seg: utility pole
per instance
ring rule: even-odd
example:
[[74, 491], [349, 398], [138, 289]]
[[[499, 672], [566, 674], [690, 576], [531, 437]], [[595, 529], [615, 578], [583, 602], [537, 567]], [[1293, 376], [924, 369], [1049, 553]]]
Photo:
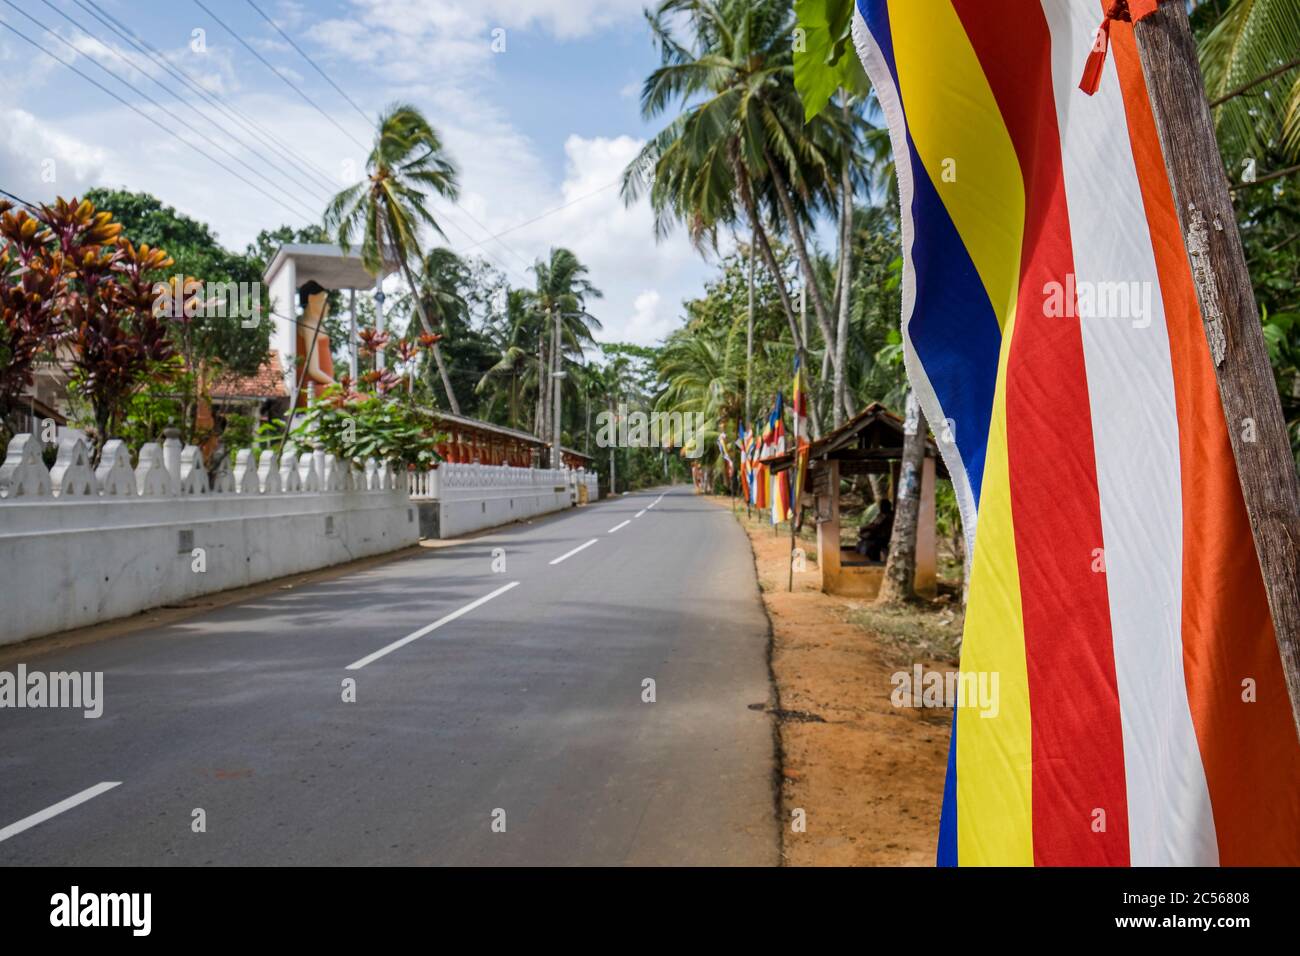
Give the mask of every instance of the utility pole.
[[[382, 277], [377, 282], [374, 298], [376, 309], [376, 317], [375, 324], [376, 332], [382, 334], [385, 329], [384, 303], [386, 296], [382, 289]], [[385, 367], [385, 354], [383, 349], [378, 349], [375, 354], [375, 368], [382, 371]]]
[[801, 337], [806, 349], [808, 340], [807, 299], [807, 285], [805, 281], [800, 287], [800, 319]]
[[1300, 546], [1300, 489], [1236, 219], [1198, 63], [1196, 46], [1183, 3], [1165, 2], [1133, 25], [1138, 50], [1215, 370], [1229, 436], [1256, 547], [1297, 729], [1300, 733]]
[[747, 428], [752, 421], [751, 394], [755, 299], [755, 240], [752, 235], [749, 249], [747, 335], [746, 358], [745, 399], [745, 415]]
[[562, 313], [557, 309], [553, 309], [554, 323], [553, 322], [552, 373], [553, 407], [552, 416], [552, 468], [559, 470], [562, 466], [561, 443], [561, 400], [562, 380], [565, 374], [562, 368], [561, 349], [561, 329]]
[[349, 325], [349, 365], [350, 375], [355, 387], [359, 374], [358, 345], [357, 304], [356, 288], [350, 290], [349, 310], [350, 314]]
[[[612, 498], [616, 493], [616, 458], [617, 440], [609, 442], [609, 493]], [[611, 421], [617, 429], [617, 396], [613, 390], [609, 395]]]

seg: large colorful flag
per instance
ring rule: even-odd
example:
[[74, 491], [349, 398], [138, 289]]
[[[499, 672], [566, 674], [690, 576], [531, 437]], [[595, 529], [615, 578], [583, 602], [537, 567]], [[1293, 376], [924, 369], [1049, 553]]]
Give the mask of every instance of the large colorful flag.
[[1192, 278], [1130, 22], [1113, 22], [1095, 96], [1078, 88], [1108, 0], [857, 0], [854, 38], [891, 129], [902, 202], [904, 344], [908, 376], [937, 435], [958, 495], [971, 555], [969, 602], [960, 664], [965, 684], [997, 680], [996, 707], [958, 700], [941, 827], [939, 862], [947, 864], [1300, 864], [1300, 750]]
[[743, 451], [742, 458], [746, 476], [747, 494], [747, 500], [752, 505], [757, 504], [757, 476], [756, 463], [758, 455], [759, 443], [754, 427], [752, 423], [745, 434], [745, 447]]
[[728, 484], [730, 487], [734, 474], [734, 464], [729, 452], [727, 444], [725, 431], [721, 431], [718, 436], [717, 442], [720, 453], [725, 463]]
[[[771, 519], [773, 526], [790, 517], [790, 492], [788, 471], [776, 472], [768, 471], [768, 478], [770, 490]], [[783, 454], [786, 448], [784, 417], [784, 395], [778, 390], [775, 404], [768, 421], [764, 436], [770, 438], [765, 451], [765, 457], [773, 457]]]
[[794, 363], [794, 378], [792, 388], [792, 404], [793, 438], [796, 453], [793, 469], [793, 487], [791, 503], [793, 509], [797, 512], [801, 495], [805, 486], [808, 457], [808, 450], [810, 446], [807, 409], [807, 396], [803, 384], [803, 372], [799, 356], [797, 354]]
[[745, 499], [752, 505], [757, 499], [757, 490], [755, 480], [754, 461], [758, 456], [758, 436], [754, 432], [754, 425], [750, 424], [749, 430], [745, 432], [745, 450], [741, 457], [745, 464]]
[[783, 393], [778, 390], [774, 407], [769, 417], [768, 424], [765, 435], [770, 435], [770, 444], [764, 456], [771, 456], [783, 454], [786, 448], [785, 437], [784, 412], [784, 400]]
[[752, 502], [756, 508], [761, 510], [768, 507], [770, 500], [769, 469], [763, 462], [770, 454], [770, 449], [773, 437], [770, 417], [765, 420], [761, 437], [756, 437], [754, 448], [753, 475], [753, 497]]

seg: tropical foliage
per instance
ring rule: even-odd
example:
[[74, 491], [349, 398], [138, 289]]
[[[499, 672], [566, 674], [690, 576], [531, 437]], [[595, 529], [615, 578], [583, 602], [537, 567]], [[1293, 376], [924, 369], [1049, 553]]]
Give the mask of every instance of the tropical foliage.
[[[110, 212], [98, 210], [90, 200], [60, 200], [39, 208], [34, 216], [24, 209], [11, 214], [12, 204], [0, 202], [0, 231], [6, 239], [0, 262], [4, 266], [6, 349], [21, 360], [5, 377], [30, 385], [32, 357], [63, 348], [73, 369], [73, 388], [89, 402], [93, 410], [95, 455], [121, 422], [131, 398], [149, 372], [173, 354], [166, 321], [155, 312], [155, 281], [174, 261], [162, 250], [128, 240]], [[21, 274], [7, 263], [11, 261], [22, 264]]]
[[295, 418], [296, 424], [291, 435], [297, 447], [323, 451], [362, 468], [368, 458], [395, 466], [427, 469], [442, 459], [436, 448], [447, 437], [433, 428], [429, 416], [401, 389], [369, 393], [352, 391], [345, 383], [329, 387]]
[[[360, 236], [359, 250], [363, 262], [372, 275], [382, 275], [388, 263], [396, 262], [411, 291], [420, 288], [410, 263], [423, 261], [420, 232], [423, 226], [446, 238], [428, 205], [427, 191], [451, 200], [458, 196], [458, 172], [445, 152], [440, 138], [423, 114], [409, 104], [394, 104], [379, 118], [375, 142], [366, 162], [367, 178], [341, 191], [328, 205], [324, 217], [326, 228], [334, 232], [341, 247], [348, 252]], [[461, 412], [440, 346], [433, 344], [432, 353], [452, 412]], [[437, 334], [422, 294], [412, 298], [425, 334]]]

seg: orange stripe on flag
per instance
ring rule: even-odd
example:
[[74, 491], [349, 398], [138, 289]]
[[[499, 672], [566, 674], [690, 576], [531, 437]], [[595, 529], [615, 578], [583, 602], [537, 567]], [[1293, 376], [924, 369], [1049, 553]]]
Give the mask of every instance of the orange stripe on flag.
[[[1183, 492], [1183, 582], [1182, 643], [1189, 704], [1206, 775], [1222, 865], [1300, 865], [1300, 744], [1294, 732], [1288, 697], [1265, 594], [1186, 254], [1131, 25], [1118, 23], [1113, 34], [1116, 63], [1165, 306], [1175, 386]], [[1255, 702], [1243, 700], [1248, 679], [1255, 687]]]

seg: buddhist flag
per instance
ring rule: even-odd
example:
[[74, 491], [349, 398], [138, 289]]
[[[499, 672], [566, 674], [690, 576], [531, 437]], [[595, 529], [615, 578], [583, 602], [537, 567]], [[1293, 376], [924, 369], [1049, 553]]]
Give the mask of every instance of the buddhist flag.
[[757, 461], [759, 453], [759, 441], [754, 427], [751, 423], [745, 438], [746, 446], [744, 456], [744, 462], [747, 478], [748, 501], [752, 505], [758, 505]]
[[719, 433], [717, 441], [719, 450], [725, 464], [728, 484], [730, 484], [734, 475], [734, 465], [729, 453], [726, 440], [726, 433], [724, 431]]
[[968, 607], [939, 847], [942, 864], [1135, 865], [1300, 865], [1300, 750], [1195, 290], [1130, 22], [1109, 23], [1109, 50], [1092, 96], [1078, 89], [1108, 0], [857, 0], [854, 37], [890, 128], [900, 188], [904, 261], [902, 321], [906, 367], [956, 487], [971, 558]]
[[[783, 471], [779, 473], [769, 471], [771, 521], [774, 526], [790, 516], [790, 498], [789, 471]], [[774, 408], [769, 418], [764, 437], [769, 439], [764, 455], [771, 457], [782, 455], [786, 448], [784, 418], [784, 403], [783, 394], [778, 391]]]
[[798, 511], [800, 498], [805, 485], [809, 446], [807, 404], [807, 395], [803, 386], [803, 373], [800, 358], [797, 354], [794, 363], [794, 376], [792, 391], [793, 438], [796, 452], [793, 470], [794, 477], [791, 504], [792, 510]]
[[754, 506], [760, 510], [768, 507], [770, 502], [769, 470], [762, 460], [769, 456], [772, 439], [772, 429], [770, 416], [764, 424], [761, 439], [756, 438], [755, 442], [753, 468], [753, 485], [754, 489], [753, 502]]

